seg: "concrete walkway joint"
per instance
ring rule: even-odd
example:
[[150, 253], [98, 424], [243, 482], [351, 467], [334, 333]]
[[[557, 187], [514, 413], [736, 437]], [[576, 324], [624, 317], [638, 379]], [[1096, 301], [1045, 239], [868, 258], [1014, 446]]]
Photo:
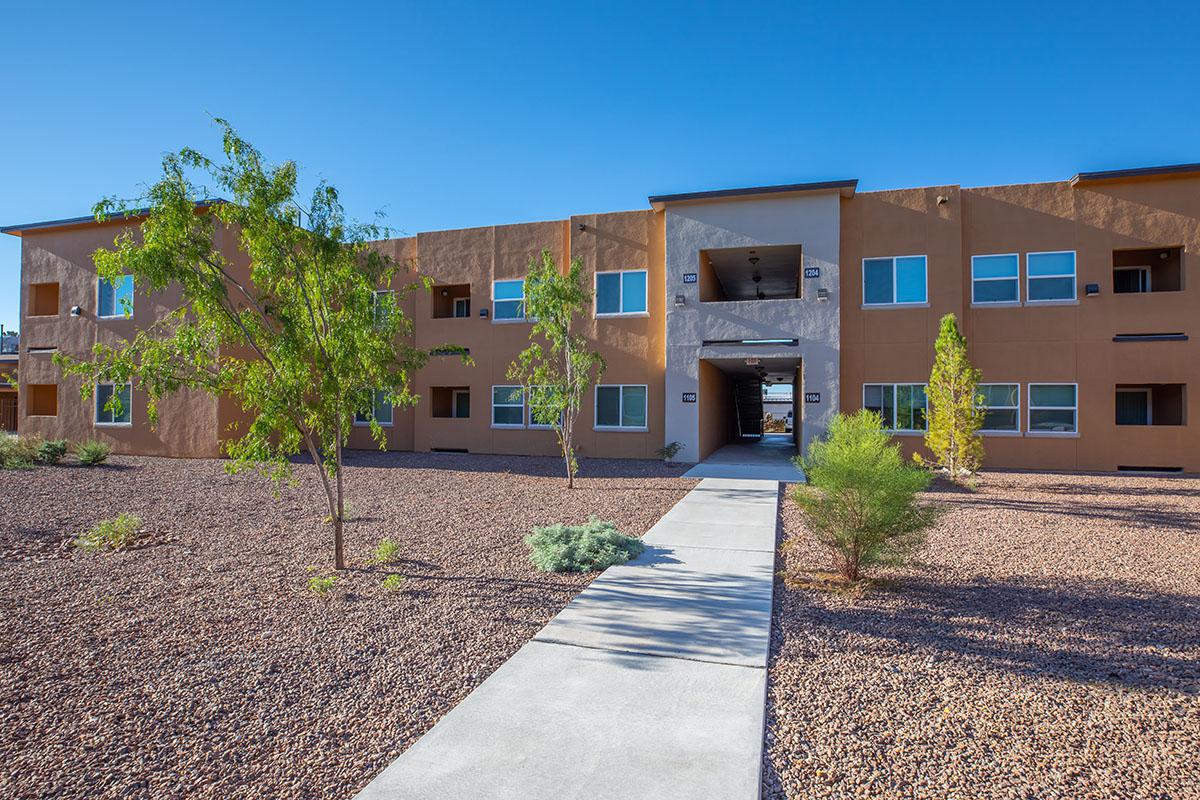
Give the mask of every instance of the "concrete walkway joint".
[[605, 571], [537, 635], [356, 796], [356, 800], [431, 800], [441, 798], [604, 800], [723, 798], [751, 800], [759, 794], [779, 483], [774, 481], [708, 478], [674, 506], [645, 536], [646, 550], [639, 558]]

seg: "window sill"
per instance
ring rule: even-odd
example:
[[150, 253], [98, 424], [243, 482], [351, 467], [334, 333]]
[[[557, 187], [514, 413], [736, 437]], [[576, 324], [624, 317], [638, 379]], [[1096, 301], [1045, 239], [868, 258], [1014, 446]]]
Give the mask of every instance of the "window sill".
[[94, 422], [94, 427], [115, 428], [132, 428], [132, 422], [125, 422], [121, 423], [113, 422]]
[[969, 304], [971, 308], [1017, 308], [1023, 305], [1020, 301], [1009, 301], [979, 302], [973, 301]]
[[[370, 428], [371, 423], [367, 422], [353, 421], [353, 427], [360, 428]], [[393, 427], [393, 423], [389, 422], [390, 423], [379, 423], [381, 428], [389, 428]]]
[[650, 313], [646, 311], [644, 312], [630, 312], [598, 313], [593, 314], [596, 319], [621, 318], [646, 318], [650, 317]]
[[1025, 306], [1074, 306], [1079, 304], [1078, 298], [1073, 299], [1055, 300], [1025, 300]]
[[1021, 431], [1012, 431], [998, 430], [992, 431], [980, 430], [979, 435], [986, 437], [1009, 438], [1019, 438], [1023, 435]]
[[111, 315], [101, 315], [97, 314], [96, 319], [99, 321], [129, 320], [133, 319], [133, 315], [127, 316], [123, 314]]
[[498, 319], [492, 318], [491, 323], [495, 325], [530, 323], [533, 321], [525, 318], [515, 319]]
[[599, 432], [628, 432], [633, 433], [644, 432], [648, 432], [648, 427], [644, 426], [639, 427], [627, 426], [594, 426], [592, 430]]
[[894, 436], [919, 436], [924, 437], [927, 431], [908, 430], [888, 430], [887, 433]]
[[498, 430], [522, 430], [526, 429], [526, 426], [522, 424], [501, 424], [491, 423], [490, 428]]
[[876, 304], [870, 304], [864, 303], [860, 305], [863, 310], [884, 309], [909, 309], [930, 308], [930, 302], [921, 302], [919, 303], [898, 303]]
[[1028, 437], [1039, 438], [1079, 438], [1079, 432], [1037, 431], [1026, 431], [1024, 435]]

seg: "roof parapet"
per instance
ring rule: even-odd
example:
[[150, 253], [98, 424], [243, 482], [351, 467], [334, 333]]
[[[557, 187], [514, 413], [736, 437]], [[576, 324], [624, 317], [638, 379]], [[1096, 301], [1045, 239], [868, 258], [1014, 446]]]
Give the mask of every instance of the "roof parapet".
[[1200, 162], [1189, 164], [1168, 165], [1104, 171], [1081, 172], [1076, 174], [1069, 179], [1069, 185], [1073, 187], [1080, 184], [1093, 184], [1167, 176], [1184, 176], [1193, 175], [1200, 176]]
[[[87, 225], [88, 224], [106, 224], [119, 221], [143, 218], [149, 215], [151, 208], [141, 208], [113, 215], [102, 223], [96, 219], [94, 215], [29, 223], [0, 227], [0, 234], [7, 234], [19, 237], [28, 232]], [[221, 198], [213, 198], [196, 201], [195, 206], [198, 210], [227, 202]]]
[[858, 183], [857, 179], [791, 184], [718, 190], [651, 196], [647, 200], [656, 211], [661, 211], [668, 203], [699, 202], [769, 195], [787, 195], [816, 192], [837, 191], [843, 197], [852, 197]]

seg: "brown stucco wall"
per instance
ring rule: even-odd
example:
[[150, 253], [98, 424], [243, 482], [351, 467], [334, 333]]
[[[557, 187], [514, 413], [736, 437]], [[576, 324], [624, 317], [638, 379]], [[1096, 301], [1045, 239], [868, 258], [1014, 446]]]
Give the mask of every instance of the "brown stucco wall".
[[[955, 187], [864, 193], [843, 202], [842, 410], [861, 408], [863, 382], [924, 382], [928, 378], [937, 323], [943, 313], [956, 312], [969, 339], [972, 358], [986, 382], [1019, 382], [1022, 390], [1022, 430], [1027, 426], [1029, 382], [1079, 383], [1078, 437], [990, 436], [985, 439], [988, 464], [999, 467], [1112, 470], [1120, 466], [1176, 466], [1200, 471], [1200, 437], [1192, 427], [1128, 427], [1115, 425], [1116, 384], [1194, 383], [1198, 351], [1192, 322], [1200, 317], [1200, 301], [1187, 275], [1199, 267], [1195, 257], [1200, 247], [1200, 179], [1178, 178], [1071, 187], [1067, 182], [963, 189]], [[1078, 302], [1059, 306], [970, 307], [970, 256], [1020, 252], [1022, 298], [1024, 294], [1027, 252], [1076, 250]], [[861, 259], [867, 256], [928, 254], [930, 308], [926, 309], [861, 309]], [[1112, 292], [1113, 250], [1151, 246], [1184, 247], [1184, 291], [1117, 295]], [[1116, 333], [1185, 332], [1194, 338], [1185, 342], [1113, 343]], [[1194, 419], [1196, 392], [1187, 392], [1187, 419]], [[1084, 296], [1087, 283], [1100, 284], [1100, 296]], [[907, 450], [920, 447], [919, 437], [903, 437]], [[949, 199], [942, 207], [935, 203], [939, 193]]]
[[702, 460], [727, 443], [733, 438], [732, 430], [735, 410], [732, 402], [733, 392], [733, 383], [725, 372], [708, 361], [701, 359], [699, 363], [698, 388], [699, 439], [699, 456]]

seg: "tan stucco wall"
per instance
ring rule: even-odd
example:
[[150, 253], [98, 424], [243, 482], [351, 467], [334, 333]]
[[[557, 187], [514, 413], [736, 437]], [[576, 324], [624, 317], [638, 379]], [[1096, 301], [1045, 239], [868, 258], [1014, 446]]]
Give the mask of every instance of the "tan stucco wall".
[[[1196, 419], [1198, 345], [1193, 322], [1200, 317], [1200, 298], [1189, 273], [1200, 268], [1200, 180], [1176, 178], [1072, 187], [1067, 182], [964, 189], [953, 187], [865, 193], [844, 202], [842, 238], [844, 269], [842, 366], [844, 411], [861, 407], [861, 386], [868, 382], [925, 382], [929, 374], [938, 321], [944, 313], [957, 313], [970, 343], [971, 356], [986, 382], [1019, 382], [1022, 390], [1022, 431], [1026, 426], [1029, 382], [1079, 383], [1079, 437], [986, 437], [987, 464], [999, 467], [1112, 470], [1120, 466], [1175, 466], [1200, 471], [1200, 437], [1195, 426], [1128, 427], [1115, 425], [1115, 385], [1145, 383], [1189, 383], [1187, 419]], [[1058, 250], [1076, 250], [1078, 302], [1062, 306], [970, 307], [970, 256], [1020, 252], [1022, 298], [1025, 291], [1025, 253]], [[928, 254], [930, 308], [861, 309], [861, 260], [866, 256]], [[1112, 291], [1113, 251], [1121, 248], [1184, 246], [1184, 292], [1115, 295]], [[1194, 338], [1185, 342], [1113, 343], [1116, 333], [1185, 332]], [[1100, 284], [1100, 296], [1084, 296], [1087, 283]], [[920, 437], [903, 437], [907, 450], [920, 447]], [[936, 205], [936, 195], [949, 197], [946, 205]]]
[[699, 365], [698, 397], [699, 435], [699, 458], [703, 460], [732, 439], [732, 429], [735, 411], [732, 400], [733, 390], [732, 380], [722, 370], [706, 360], [700, 360]]

